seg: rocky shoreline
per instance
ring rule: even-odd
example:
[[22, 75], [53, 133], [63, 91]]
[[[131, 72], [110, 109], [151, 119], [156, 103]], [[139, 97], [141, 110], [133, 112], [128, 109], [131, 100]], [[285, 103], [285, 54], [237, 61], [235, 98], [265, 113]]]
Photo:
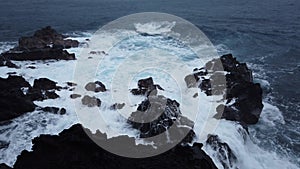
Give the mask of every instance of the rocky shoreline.
[[[217, 168], [210, 157], [202, 149], [203, 143], [194, 143], [195, 135], [193, 128], [195, 123], [181, 114], [180, 105], [177, 101], [158, 94], [158, 90], [164, 90], [163, 86], [154, 83], [152, 76], [138, 81], [137, 88], [130, 90], [131, 94], [145, 96], [145, 100], [138, 105], [137, 110], [126, 120], [131, 127], [138, 130], [141, 138], [149, 138], [166, 132], [171, 126], [175, 127], [174, 133], [165, 134], [165, 139], [159, 141], [154, 144], [163, 146], [170, 143], [164, 141], [168, 139], [180, 142], [175, 147], [160, 155], [147, 158], [135, 159], [122, 157], [108, 152], [94, 143], [89, 137], [96, 137], [104, 144], [116, 147], [117, 142], [127, 143], [129, 149], [138, 152], [141, 148], [152, 152], [153, 146], [135, 145], [135, 139], [127, 136], [120, 136], [108, 139], [105, 133], [97, 132], [93, 134], [87, 129], [83, 128], [80, 124], [76, 124], [60, 133], [58, 136], [42, 135], [34, 139], [32, 151], [25, 150], [19, 155], [13, 168], [111, 168], [175, 168], [182, 169], [186, 168], [211, 169]], [[263, 107], [262, 100], [262, 90], [259, 84], [253, 82], [252, 73], [245, 63], [240, 63], [229, 53], [209, 62], [203, 67], [194, 69], [192, 73], [183, 77], [188, 88], [198, 88], [208, 96], [221, 95], [227, 104], [220, 104], [216, 110], [215, 118], [235, 121], [247, 131], [247, 125], [257, 124]], [[68, 82], [66, 87], [57, 86], [56, 82], [46, 78], [35, 79], [32, 86], [21, 76], [15, 76], [9, 75], [8, 78], [0, 78], [0, 107], [2, 111], [0, 115], [0, 122], [5, 122], [29, 112], [36, 110], [58, 114], [66, 114], [66, 109], [48, 106], [40, 108], [33, 103], [38, 100], [55, 99], [61, 96], [55, 93], [60, 90], [72, 90], [77, 84]], [[20, 38], [18, 46], [0, 55], [0, 66], [19, 68], [11, 61], [42, 60], [54, 59], [59, 60], [72, 60], [76, 59], [74, 54], [68, 53], [65, 49], [79, 46], [79, 42], [67, 39], [49, 26], [35, 32], [34, 36]], [[224, 168], [230, 168], [238, 161], [238, 157], [232, 152], [228, 144], [224, 142], [216, 135], [208, 135], [206, 143], [219, 153], [218, 157]], [[71, 94], [70, 99], [81, 99], [81, 103], [89, 107], [102, 106], [99, 98], [86, 95], [81, 98], [81, 94]], [[85, 90], [93, 92], [109, 92], [101, 81], [86, 83]], [[125, 104], [117, 103], [109, 107], [113, 110], [122, 109]], [[138, 123], [147, 119], [152, 119], [149, 123]], [[11, 168], [4, 164], [0, 164], [0, 168]], [[223, 79], [225, 83], [218, 83], [218, 79]], [[192, 97], [197, 97], [197, 93]], [[179, 138], [183, 140], [175, 140]]]

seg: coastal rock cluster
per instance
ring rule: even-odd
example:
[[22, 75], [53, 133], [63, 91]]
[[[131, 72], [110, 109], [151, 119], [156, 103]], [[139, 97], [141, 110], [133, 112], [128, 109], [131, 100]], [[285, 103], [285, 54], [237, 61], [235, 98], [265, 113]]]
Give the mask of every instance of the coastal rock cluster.
[[222, 118], [228, 120], [237, 121], [244, 125], [249, 124], [255, 124], [258, 122], [261, 112], [263, 108], [262, 99], [262, 89], [258, 83], [254, 83], [251, 70], [249, 70], [246, 64], [238, 62], [231, 54], [227, 54], [220, 57], [220, 59], [214, 59], [210, 61], [203, 67], [199, 69], [195, 68], [193, 73], [185, 77], [185, 80], [188, 87], [198, 87], [209, 96], [214, 95], [223, 95], [226, 104], [221, 104], [217, 107], [216, 112], [215, 118]]
[[[55, 99], [60, 96], [54, 92], [63, 88], [56, 85], [56, 82], [46, 78], [35, 79], [32, 86], [21, 76], [9, 75], [8, 78], [0, 78], [0, 107], [1, 111], [0, 118], [0, 122], [13, 119], [27, 112], [31, 112], [37, 109], [42, 111], [60, 114], [64, 114], [66, 111], [64, 108], [48, 107], [43, 108], [35, 106], [34, 101], [40, 101], [48, 99]], [[71, 60], [75, 59], [75, 54], [69, 54], [64, 48], [78, 47], [79, 41], [68, 39], [64, 35], [60, 34], [55, 30], [49, 26], [46, 27], [36, 31], [33, 36], [27, 37], [21, 37], [17, 46], [4, 53], [0, 54], [0, 66], [6, 66], [12, 68], [20, 68], [11, 61], [43, 60], [53, 59], [58, 60]], [[27, 67], [31, 69], [36, 67]]]
[[[98, 168], [121, 169], [125, 169], [129, 168], [136, 169], [146, 168], [153, 169], [165, 168], [180, 169], [189, 169], [193, 168], [200, 169], [216, 169], [216, 167], [209, 156], [201, 149], [202, 144], [198, 143], [193, 144], [193, 146], [184, 146], [178, 145], [170, 150], [160, 155], [147, 158], [129, 158], [118, 156], [107, 151], [95, 144], [87, 135], [91, 135], [101, 141], [103, 144], [110, 145], [110, 147], [119, 147], [120, 141], [127, 145], [130, 151], [139, 151], [144, 148], [153, 149], [151, 146], [140, 145], [136, 145], [134, 139], [127, 136], [121, 136], [109, 139], [108, 140], [106, 134], [97, 131], [96, 134], [92, 134], [87, 130], [83, 128], [80, 124], [76, 124], [60, 133], [58, 136], [42, 135], [33, 140], [33, 147], [31, 152], [25, 150], [21, 154], [14, 165], [14, 168], [19, 169], [29, 168], [34, 169], [51, 169], [55, 168], [66, 169], [93, 169]], [[2, 165], [3, 168], [10, 168], [3, 164]]]
[[42, 29], [35, 32], [33, 36], [27, 37], [22, 37], [19, 39], [18, 46], [8, 51], [1, 54], [0, 61], [0, 66], [17, 67], [9, 61], [11, 60], [20, 61], [31, 60], [47, 60], [51, 59], [60, 60], [75, 60], [75, 54], [71, 54], [63, 49], [74, 47], [79, 47], [79, 42], [75, 40], [67, 39], [67, 37], [61, 34], [57, 33], [54, 29], [48, 26]]
[[[146, 97], [137, 107], [137, 111], [132, 112], [127, 122], [132, 128], [139, 131], [139, 137], [145, 139], [161, 135], [163, 136], [161, 140], [156, 140], [155, 145], [162, 146], [173, 141], [178, 143], [175, 147], [160, 155], [147, 158], [135, 159], [118, 156], [105, 150], [93, 142], [90, 137], [95, 138], [102, 143], [114, 149], [118, 149], [120, 143], [126, 144], [125, 150], [136, 151], [144, 150], [151, 151], [155, 149], [150, 145], [136, 145], [135, 138], [127, 136], [120, 136], [108, 139], [106, 134], [99, 131], [93, 133], [79, 124], [74, 125], [70, 128], [65, 130], [56, 136], [42, 135], [34, 139], [32, 151], [24, 150], [12, 168], [51, 169], [49, 168], [86, 168], [102, 168], [117, 169], [128, 168], [137, 169], [145, 168], [154, 169], [158, 168], [187, 169], [193, 168], [200, 169], [215, 169], [216, 167], [212, 160], [202, 149], [203, 143], [193, 143], [196, 135], [193, 130], [194, 122], [181, 114], [180, 105], [177, 101], [158, 94], [165, 89], [154, 82], [152, 76], [138, 81], [137, 88], [129, 90], [131, 94]], [[236, 121], [244, 126], [257, 123], [263, 107], [262, 100], [262, 90], [259, 84], [253, 82], [252, 72], [245, 63], [240, 63], [229, 53], [209, 62], [203, 68], [194, 68], [193, 73], [183, 78], [188, 88], [198, 88], [208, 96], [221, 95], [226, 103], [217, 106], [215, 118]], [[46, 78], [35, 79], [32, 86], [21, 76], [10, 75], [6, 78], [0, 78], [0, 123], [9, 120], [35, 110], [57, 114], [65, 114], [67, 109], [48, 106], [39, 108], [34, 102], [49, 99], [55, 99], [60, 96], [55, 91], [64, 90], [73, 90], [77, 83], [67, 82], [68, 87], [59, 87], [56, 82]], [[35, 32], [33, 36], [20, 38], [18, 46], [0, 55], [0, 66], [19, 68], [12, 61], [41, 60], [56, 59], [54, 60], [74, 60], [76, 55], [68, 53], [65, 48], [78, 47], [78, 41], [68, 39], [63, 35], [58, 33], [49, 26]], [[214, 151], [218, 152], [218, 156], [224, 168], [232, 168], [238, 159], [227, 143], [223, 142], [217, 135], [209, 135], [205, 144], [209, 145]], [[72, 93], [70, 99], [81, 98], [81, 103], [88, 107], [100, 107], [102, 102], [99, 98], [92, 96]], [[101, 81], [88, 82], [84, 87], [86, 91], [96, 93], [109, 91]], [[116, 103], [108, 107], [112, 110], [118, 110], [124, 107], [126, 103]], [[11, 168], [4, 164], [0, 164], [0, 168]], [[7, 146], [6, 143], [0, 143], [0, 148]], [[193, 97], [198, 97], [197, 92]]]
[[[22, 76], [8, 76], [8, 78], [0, 78], [0, 107], [1, 111], [0, 116], [0, 122], [13, 119], [25, 113], [34, 111], [37, 106], [34, 103], [34, 101], [39, 101], [47, 99], [55, 99], [59, 97], [55, 92], [55, 90], [60, 90], [60, 87], [56, 85], [56, 83], [46, 78], [42, 78], [34, 80], [34, 83], [32, 87]], [[47, 111], [50, 112], [52, 111]]]
[[[176, 141], [184, 143], [191, 143], [195, 135], [194, 131], [192, 129], [194, 125], [192, 121], [187, 118], [183, 116], [180, 110], [180, 104], [175, 100], [173, 100], [162, 95], [157, 95], [157, 88], [163, 90], [161, 86], [157, 84], [154, 84], [152, 77], [144, 79], [140, 79], [138, 82], [138, 89], [133, 89], [130, 91], [136, 95], [138, 94], [146, 96], [146, 99], [139, 104], [136, 111], [132, 113], [128, 119], [128, 123], [132, 125], [132, 127], [140, 131], [140, 137], [143, 138], [152, 137], [164, 133], [164, 140], [169, 140]], [[172, 126], [172, 130], [168, 130]]]

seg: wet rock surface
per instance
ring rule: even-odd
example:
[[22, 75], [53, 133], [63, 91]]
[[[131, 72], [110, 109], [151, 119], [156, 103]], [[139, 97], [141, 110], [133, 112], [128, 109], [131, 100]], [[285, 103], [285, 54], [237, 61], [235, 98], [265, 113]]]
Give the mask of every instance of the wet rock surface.
[[[98, 168], [121, 169], [125, 169], [129, 168], [134, 169], [146, 168], [157, 169], [165, 168], [180, 169], [189, 169], [193, 168], [198, 169], [215, 169], [216, 167], [208, 155], [201, 149], [202, 144], [196, 143], [192, 146], [186, 146], [178, 145], [170, 150], [160, 155], [147, 158], [128, 158], [119, 156], [111, 153], [103, 149], [94, 143], [87, 135], [81, 125], [77, 124], [68, 129], [65, 130], [57, 136], [43, 135], [33, 140], [33, 147], [31, 152], [23, 151], [14, 165], [14, 168], [48, 169], [52, 168], [69, 169], [94, 169]], [[150, 146], [138, 145], [140, 146], [135, 145], [134, 139], [127, 136], [121, 136], [109, 139], [108, 140], [105, 134], [98, 132], [95, 134], [91, 134], [87, 129], [86, 131], [89, 135], [95, 138], [102, 143], [113, 148], [120, 148], [120, 141], [125, 144], [129, 151], [139, 151], [143, 149], [150, 151], [155, 149]]]
[[51, 59], [60, 60], [75, 60], [75, 55], [67, 52], [64, 48], [78, 47], [79, 43], [78, 41], [69, 39], [65, 39], [66, 37], [61, 34], [57, 33], [54, 29], [49, 26], [36, 31], [33, 36], [29, 37], [21, 37], [19, 40], [18, 46], [6, 52], [2, 53], [0, 57], [2, 61], [0, 59], [0, 65], [11, 67], [15, 67], [16, 66], [9, 61], [12, 60], [21, 61], [28, 60], [47, 60]]
[[70, 97], [72, 99], [80, 98], [82, 96], [79, 94], [71, 94]]
[[111, 104], [110, 109], [115, 110], [122, 109], [125, 105], [125, 103], [116, 103], [112, 105]]
[[0, 122], [3, 121], [10, 120], [19, 116], [25, 113], [34, 111], [37, 106], [32, 101], [39, 101], [47, 99], [54, 99], [59, 97], [55, 92], [55, 90], [59, 89], [55, 82], [45, 78], [37, 79], [34, 81], [34, 85], [32, 87], [22, 76], [13, 76], [9, 75], [8, 78], [0, 78], [0, 107], [1, 111], [0, 116]]
[[86, 84], [85, 89], [88, 91], [92, 91], [97, 93], [100, 92], [105, 92], [107, 90], [105, 86], [102, 82], [98, 81], [94, 81], [96, 82], [90, 82]]
[[[195, 134], [193, 130], [194, 123], [182, 115], [180, 109], [180, 104], [175, 100], [170, 99], [165, 97], [161, 95], [157, 95], [149, 94], [146, 99], [139, 104], [136, 111], [132, 113], [128, 119], [128, 123], [132, 125], [132, 127], [139, 130], [141, 138], [146, 138], [156, 136], [163, 133], [165, 134], [165, 140], [178, 141], [182, 141], [182, 143], [190, 143], [194, 138]], [[139, 80], [138, 83], [139, 90], [146, 89], [146, 93], [150, 93], [154, 90], [156, 90], [156, 86], [160, 85], [154, 85], [152, 77], [147, 78]], [[172, 127], [172, 130], [168, 130]]]
[[39, 109], [42, 110], [42, 111], [50, 113], [63, 115], [66, 114], [66, 109], [65, 108], [51, 107], [47, 107], [49, 106], [41, 108]]
[[[188, 87], [199, 87], [207, 96], [216, 95], [223, 95], [224, 99], [226, 99], [226, 105], [219, 105], [216, 111], [218, 113], [214, 116], [217, 118], [223, 118], [228, 120], [237, 121], [246, 124], [254, 124], [258, 122], [261, 112], [263, 108], [262, 99], [262, 89], [258, 83], [254, 83], [251, 70], [247, 66], [245, 63], [241, 63], [236, 60], [231, 54], [227, 54], [220, 57], [220, 59], [214, 59], [206, 64], [204, 68], [198, 69], [196, 68], [192, 74], [186, 76], [185, 80]], [[208, 74], [211, 77], [207, 77]]]
[[157, 95], [157, 89], [162, 90], [164, 90], [160, 85], [156, 84], [154, 84], [153, 79], [152, 77], [148, 77], [150, 78], [140, 79], [138, 82], [138, 88], [132, 89], [131, 88], [131, 93], [134, 95], [144, 95], [149, 96], [150, 94], [153, 95]]
[[83, 105], [85, 105], [89, 107], [96, 107], [94, 106], [100, 107], [101, 105], [101, 100], [93, 96], [93, 97], [86, 95], [82, 98], [82, 99], [81, 101]]
[[220, 161], [221, 162], [224, 169], [232, 169], [230, 168], [238, 169], [238, 168], [234, 166], [237, 161], [237, 157], [236, 156], [232, 151], [228, 144], [224, 142], [223, 143], [217, 135], [209, 135], [207, 140], [206, 142], [213, 150], [217, 152], [217, 157]]
[[0, 107], [1, 111], [0, 116], [0, 121], [10, 120], [11, 119], [19, 116], [27, 112], [29, 112], [34, 111], [36, 106], [30, 98], [24, 94], [21, 88], [26, 87], [30, 87], [30, 84], [23, 78], [19, 76], [9, 76], [8, 78], [4, 79], [5, 78], [0, 78]]

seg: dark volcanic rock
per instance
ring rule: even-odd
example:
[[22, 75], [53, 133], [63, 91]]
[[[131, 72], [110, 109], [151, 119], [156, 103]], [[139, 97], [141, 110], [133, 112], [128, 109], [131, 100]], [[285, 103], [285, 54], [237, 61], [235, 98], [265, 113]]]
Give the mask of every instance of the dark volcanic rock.
[[125, 103], [117, 103], [113, 104], [111, 107], [110, 105], [110, 109], [114, 110], [121, 109], [125, 106]]
[[41, 90], [45, 90], [58, 89], [57, 85], [56, 87], [56, 82], [53, 81], [49, 79], [45, 78], [38, 78], [40, 79], [35, 79], [34, 81], [33, 88], [39, 89]]
[[87, 105], [89, 107], [93, 107], [97, 106], [100, 107], [101, 105], [101, 100], [93, 96], [93, 97], [86, 95], [81, 99], [83, 100], [81, 100], [83, 105]]
[[18, 68], [18, 66], [13, 63], [8, 59], [1, 55], [0, 56], [0, 66], [6, 66], [10, 68]]
[[49, 106], [41, 108], [42, 111], [55, 114], [59, 114], [62, 115], [66, 113], [66, 109], [64, 108], [60, 108], [62, 109], [55, 107], [47, 107]]
[[21, 37], [19, 40], [19, 48], [27, 50], [28, 49], [39, 49], [44, 48], [50, 45], [59, 46], [60, 46], [63, 48], [78, 47], [79, 43], [79, 42], [75, 40], [65, 39], [66, 37], [61, 34], [57, 33], [56, 30], [55, 30], [49, 26], [46, 27], [41, 29], [42, 30], [37, 30], [32, 37]]
[[131, 93], [134, 95], [147, 95], [145, 96], [153, 95], [157, 95], [157, 89], [162, 90], [164, 90], [160, 85], [156, 84], [154, 84], [152, 77], [148, 77], [150, 78], [140, 79], [138, 82], [138, 88], [136, 89], [131, 89]]
[[67, 85], [71, 87], [77, 86], [77, 84], [73, 82], [67, 82]]
[[4, 149], [8, 147], [10, 143], [2, 140], [0, 140], [0, 149]]
[[[168, 168], [177, 169], [215, 169], [216, 167], [208, 155], [201, 149], [202, 144], [197, 143], [192, 146], [186, 146], [178, 145], [165, 153], [155, 156], [147, 158], [127, 158], [113, 154], [103, 149], [94, 143], [87, 135], [79, 124], [73, 126], [69, 129], [65, 130], [57, 136], [43, 135], [33, 140], [33, 147], [31, 152], [23, 151], [14, 165], [15, 169], [23, 168], [38, 169], [51, 169], [55, 168], [66, 169], [96, 169], [100, 168], [117, 169], [143, 169], [141, 168], [154, 169]], [[128, 148], [129, 151], [140, 151], [144, 149], [148, 151], [155, 150], [151, 146], [135, 145], [134, 139], [127, 136], [121, 136], [109, 139], [107, 139], [106, 135], [99, 132], [92, 134], [88, 131], [86, 131], [91, 137], [95, 138], [103, 144], [107, 145], [111, 148], [120, 148], [120, 141], [125, 144], [124, 148]]]
[[35, 110], [36, 105], [25, 95], [21, 89], [21, 88], [26, 87], [30, 87], [30, 85], [23, 77], [19, 76], [10, 76], [6, 79], [0, 78], [0, 111], [1, 109], [0, 117], [0, 121], [10, 120], [11, 119], [19, 116], [27, 112], [30, 112]]
[[[246, 64], [238, 62], [231, 54], [220, 56], [220, 59], [214, 59], [210, 62], [206, 63], [205, 68], [198, 69], [194, 69], [193, 74], [185, 76], [185, 80], [188, 87], [193, 87], [199, 84], [199, 88], [206, 93], [207, 96], [214, 95], [223, 95], [226, 100], [227, 100], [226, 105], [222, 105], [218, 106], [217, 111], [216, 118], [223, 118], [229, 120], [238, 121], [244, 124], [254, 124], [258, 122], [261, 112], [263, 108], [262, 99], [262, 89], [258, 83], [253, 83], [253, 79], [251, 70], [249, 70]], [[208, 79], [203, 76], [210, 75], [210, 78]]]
[[0, 122], [12, 119], [21, 115], [27, 112], [31, 112], [35, 110], [36, 106], [33, 102], [37, 100], [54, 99], [59, 97], [54, 90], [60, 88], [56, 86], [56, 83], [46, 78], [36, 79], [34, 82], [33, 88], [22, 76], [10, 76], [6, 79], [0, 78], [0, 110], [1, 108], [0, 117]]
[[90, 83], [86, 84], [85, 89], [88, 91], [100, 92], [104, 92], [106, 91], [106, 87], [105, 86], [102, 82], [98, 81], [94, 82], [88, 82]]
[[[132, 125], [132, 127], [139, 130], [141, 138], [147, 138], [151, 137], [156, 136], [163, 133], [165, 135], [164, 140], [161, 140], [162, 144], [166, 140], [172, 141], [176, 141], [184, 143], [189, 143], [193, 141], [195, 134], [193, 130], [194, 123], [185, 117], [183, 117], [180, 111], [179, 104], [176, 100], [172, 100], [161, 95], [154, 95], [150, 94], [143, 102], [138, 105], [137, 111], [132, 113], [128, 119], [128, 123]], [[152, 78], [145, 79], [139, 80], [138, 87], [139, 85], [139, 90], [144, 89], [148, 90], [146, 91], [151, 93], [151, 90], [155, 90], [158, 85], [154, 85]], [[172, 130], [169, 129], [172, 127]]]
[[0, 169], [10, 169], [12, 168], [3, 163], [0, 164]]
[[79, 94], [72, 94], [71, 93], [70, 98], [75, 99], [81, 97], [81, 95]]
[[37, 100], [41, 101], [47, 99], [55, 99], [59, 97], [60, 96], [56, 94], [54, 90], [58, 90], [62, 87], [57, 86], [55, 82], [46, 78], [41, 78], [39, 79], [35, 79], [34, 82], [33, 87], [29, 88], [27, 95], [32, 99], [30, 100]]
[[[21, 37], [19, 40], [19, 45], [16, 47], [8, 51], [3, 53], [1, 58], [6, 60], [6, 66], [13, 66], [9, 60], [15, 60], [19, 61], [30, 60], [46, 60], [50, 59], [63, 60], [75, 60], [75, 54], [70, 54], [63, 48], [78, 47], [79, 42], [75, 40], [65, 39], [65, 37], [57, 32], [49, 26], [35, 32], [33, 36], [29, 37]], [[1, 66], [1, 59], [0, 64]]]
[[2, 54], [3, 56], [4, 57], [10, 60], [22, 61], [29, 60], [33, 61], [36, 60], [47, 60], [51, 59], [62, 60], [75, 60], [75, 54], [69, 54], [66, 50], [60, 49], [55, 49], [47, 47], [48, 48], [38, 49], [32, 49], [28, 51], [19, 51], [13, 50], [6, 52]]
[[[217, 157], [220, 161], [221, 162], [224, 169], [231, 169], [237, 161], [237, 157], [236, 156], [232, 151], [228, 144], [221, 141], [217, 135], [209, 135], [207, 140], [206, 142], [213, 150], [217, 152]], [[234, 167], [236, 169], [238, 168], [236, 167]]]

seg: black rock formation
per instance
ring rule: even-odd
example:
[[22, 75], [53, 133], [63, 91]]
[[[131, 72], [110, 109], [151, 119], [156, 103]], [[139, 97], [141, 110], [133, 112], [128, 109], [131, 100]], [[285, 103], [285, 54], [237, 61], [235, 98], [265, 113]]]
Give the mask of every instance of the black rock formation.
[[140, 79], [138, 82], [138, 88], [136, 89], [131, 89], [131, 93], [134, 95], [144, 95], [149, 96], [150, 94], [152, 95], [156, 95], [157, 93], [157, 89], [162, 90], [164, 90], [160, 85], [156, 84], [154, 84], [152, 77], [148, 77], [150, 78]]
[[8, 78], [0, 78], [0, 107], [1, 111], [0, 116], [0, 122], [12, 119], [17, 117], [27, 112], [31, 112], [35, 110], [36, 106], [33, 102], [39, 100], [39, 101], [47, 99], [54, 99], [59, 97], [55, 92], [55, 90], [59, 89], [55, 82], [45, 78], [36, 79], [32, 87], [23, 77], [19, 76], [13, 76], [9, 75]]
[[16, 47], [8, 51], [1, 54], [0, 59], [0, 65], [11, 67], [15, 67], [16, 66], [9, 61], [12, 60], [23, 61], [26, 60], [46, 60], [50, 59], [63, 60], [75, 60], [75, 54], [70, 54], [63, 49], [73, 47], [78, 47], [79, 42], [75, 40], [65, 39], [66, 37], [58, 33], [53, 29], [49, 26], [46, 27], [41, 29], [35, 32], [33, 36], [29, 37], [21, 37], [19, 40], [19, 45]]
[[[154, 85], [152, 77], [147, 78], [139, 80], [138, 83], [138, 88], [137, 90], [142, 92], [142, 95], [146, 94], [147, 98], [138, 105], [137, 111], [133, 112], [128, 119], [128, 123], [132, 125], [132, 127], [139, 130], [141, 138], [146, 138], [156, 136], [160, 134], [165, 134], [164, 140], [160, 140], [163, 142], [167, 140], [180, 142], [185, 143], [190, 143], [193, 141], [195, 134], [193, 130], [194, 123], [190, 120], [182, 115], [180, 109], [180, 104], [175, 100], [170, 99], [165, 97], [161, 95], [157, 95], [156, 91], [157, 86], [161, 87], [158, 85]], [[171, 125], [173, 127], [171, 131], [170, 129]]]
[[[24, 150], [18, 158], [14, 166], [15, 169], [22, 169], [26, 168], [35, 169], [51, 169], [55, 168], [64, 169], [96, 169], [100, 168], [115, 169], [162, 169], [160, 168], [171, 169], [216, 169], [216, 167], [208, 155], [201, 149], [202, 144], [196, 143], [192, 146], [186, 146], [178, 145], [164, 153], [156, 156], [145, 158], [130, 158], [118, 156], [107, 151], [95, 144], [87, 135], [79, 123], [65, 130], [57, 136], [43, 135], [33, 140], [33, 147], [31, 152]], [[127, 136], [121, 136], [109, 139], [108, 140], [105, 134], [98, 132], [96, 134], [92, 134], [87, 130], [85, 131], [92, 137], [97, 137], [97, 140], [113, 148], [116, 147], [116, 148], [120, 147], [120, 141], [129, 146], [125, 146], [132, 151], [139, 151], [144, 148], [149, 150], [154, 148], [150, 146], [136, 145], [134, 139]]]
[[30, 85], [23, 77], [19, 76], [10, 76], [6, 79], [2, 78], [0, 78], [0, 111], [1, 109], [0, 117], [0, 121], [5, 121], [19, 116], [27, 112], [31, 112], [34, 111], [36, 106], [31, 99], [24, 94], [22, 90], [23, 87], [30, 87]]
[[[254, 124], [258, 122], [261, 112], [263, 108], [262, 99], [262, 90], [259, 84], [253, 82], [252, 72], [245, 63], [241, 63], [236, 60], [231, 54], [227, 54], [220, 57], [220, 59], [214, 59], [206, 64], [204, 68], [198, 69], [196, 68], [192, 74], [185, 77], [185, 80], [188, 87], [198, 87], [209, 96], [212, 95], [223, 95], [225, 100], [227, 100], [226, 105], [219, 105], [216, 111], [218, 111], [214, 118], [223, 118], [229, 120], [238, 121], [244, 124]], [[210, 75], [210, 78], [205, 78], [206, 75]]]

